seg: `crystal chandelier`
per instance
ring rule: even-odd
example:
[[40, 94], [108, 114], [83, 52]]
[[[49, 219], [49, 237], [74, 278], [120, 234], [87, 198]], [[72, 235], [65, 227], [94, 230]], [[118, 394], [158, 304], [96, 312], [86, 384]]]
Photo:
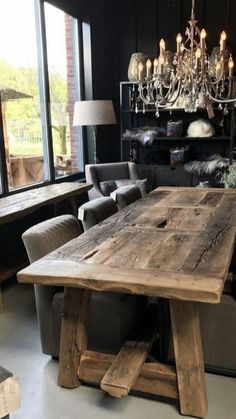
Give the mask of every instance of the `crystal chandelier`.
[[155, 59], [153, 63], [150, 59], [147, 60], [146, 67], [141, 63], [138, 64], [138, 84], [139, 98], [143, 103], [144, 110], [146, 105], [151, 105], [156, 107], [156, 116], [159, 117], [159, 109], [175, 107], [178, 101], [181, 97], [183, 106], [186, 112], [195, 112], [198, 107], [204, 108], [209, 106], [213, 102], [218, 103], [221, 109], [225, 103], [225, 109], [227, 113], [227, 105], [231, 102], [236, 103], [236, 98], [234, 93], [233, 78], [234, 61], [226, 48], [226, 33], [223, 31], [220, 38], [220, 47], [213, 61], [207, 53], [206, 40], [207, 35], [205, 29], [200, 30], [198, 27], [198, 22], [195, 18], [195, 0], [192, 0], [192, 5], [191, 18], [185, 33], [186, 37], [185, 41], [179, 33], [176, 38], [177, 47], [175, 53], [166, 52], [165, 41], [161, 38], [159, 57]]

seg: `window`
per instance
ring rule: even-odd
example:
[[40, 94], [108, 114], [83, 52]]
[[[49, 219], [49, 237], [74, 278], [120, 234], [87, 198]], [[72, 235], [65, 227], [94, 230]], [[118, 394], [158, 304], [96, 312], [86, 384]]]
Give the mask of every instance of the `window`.
[[49, 78], [51, 120], [53, 144], [55, 175], [56, 177], [77, 172], [81, 170], [79, 166], [80, 159], [79, 140], [78, 136], [79, 132], [73, 125], [73, 116], [74, 102], [80, 99], [80, 95], [78, 79], [79, 69], [78, 43], [75, 42], [78, 33], [77, 20], [48, 3], [45, 3], [46, 40], [47, 44], [47, 51]]
[[[0, 83], [1, 129], [4, 140], [0, 148], [1, 155], [0, 164], [0, 193], [7, 193], [12, 190], [42, 182], [52, 181], [56, 178], [77, 173], [83, 171], [82, 130], [73, 126], [73, 112], [74, 102], [80, 99], [80, 91], [78, 27], [78, 20], [46, 2], [39, 0], [9, 0], [0, 2], [0, 13], [1, 17], [0, 34], [2, 41], [0, 45]], [[43, 60], [41, 52], [46, 50], [47, 60]], [[46, 97], [50, 97], [50, 105], [46, 105]]]
[[0, 28], [0, 38], [5, 41], [0, 42], [0, 81], [1, 97], [2, 117], [8, 184], [10, 190], [17, 187], [31, 184], [41, 181], [48, 180], [45, 174], [44, 163], [48, 160], [44, 152], [40, 118], [39, 99], [38, 73], [37, 50], [34, 11], [34, 3], [30, 0], [23, 0], [21, 3], [14, 0], [0, 3], [0, 13], [2, 17]]

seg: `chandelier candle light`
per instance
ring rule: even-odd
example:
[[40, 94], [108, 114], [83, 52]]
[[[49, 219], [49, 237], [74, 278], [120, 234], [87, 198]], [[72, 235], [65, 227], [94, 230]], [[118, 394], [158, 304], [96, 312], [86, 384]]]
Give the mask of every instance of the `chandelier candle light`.
[[185, 41], [180, 33], [176, 36], [176, 50], [171, 60], [166, 50], [166, 45], [164, 39], [161, 39], [159, 45], [159, 57], [154, 59], [153, 64], [150, 58], [146, 61], [146, 70], [141, 62], [138, 65], [138, 84], [139, 98], [143, 103], [143, 108], [145, 113], [145, 106], [151, 105], [156, 107], [156, 116], [159, 117], [159, 109], [170, 108], [174, 106], [181, 96], [184, 100], [185, 112], [195, 112], [198, 107], [204, 108], [209, 106], [213, 102], [218, 103], [221, 109], [225, 103], [224, 113], [228, 113], [227, 104], [232, 102], [236, 103], [236, 98], [233, 91], [233, 80], [234, 62], [231, 54], [228, 59], [228, 53], [226, 49], [226, 42], [227, 36], [224, 31], [221, 33], [219, 50], [212, 66], [212, 61], [207, 53], [206, 39], [207, 35], [205, 29], [200, 30], [197, 26], [198, 22], [195, 18], [195, 0], [192, 0], [192, 5], [191, 18], [185, 33], [186, 37]]

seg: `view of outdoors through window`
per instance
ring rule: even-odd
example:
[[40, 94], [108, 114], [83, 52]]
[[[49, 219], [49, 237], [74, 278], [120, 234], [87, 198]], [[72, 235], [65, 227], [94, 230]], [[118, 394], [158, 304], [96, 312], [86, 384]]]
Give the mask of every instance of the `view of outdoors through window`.
[[[0, 45], [0, 90], [5, 150], [9, 189], [33, 184], [42, 181], [49, 180], [47, 139], [42, 128], [41, 113], [43, 108], [40, 104], [42, 87], [39, 81], [38, 64], [38, 49], [36, 31], [35, 2], [31, 0], [10, 0], [0, 2], [0, 13], [1, 17], [0, 34], [2, 41]], [[51, 118], [55, 172], [56, 177], [73, 173], [79, 171], [79, 157], [78, 136], [81, 132], [72, 126], [73, 108], [74, 101], [78, 99], [79, 92], [74, 89], [79, 85], [75, 64], [76, 53], [74, 31], [76, 20], [63, 12], [45, 2], [45, 11], [50, 95], [51, 101]]]
[[73, 115], [74, 103], [76, 99], [78, 100], [79, 93], [78, 72], [78, 54], [75, 41], [77, 34], [77, 30], [76, 19], [53, 6], [45, 2], [46, 39], [47, 43], [48, 69], [49, 71], [49, 82], [51, 106], [51, 115], [55, 171], [57, 177], [63, 175], [79, 171], [79, 144], [78, 137], [79, 131], [73, 125]]
[[[0, 38], [5, 41], [0, 43], [0, 87], [2, 110], [5, 147], [7, 163], [8, 182], [10, 189], [40, 181], [45, 180], [43, 144], [42, 140], [39, 101], [38, 76], [37, 49], [35, 25], [34, 3], [30, 0], [23, 0], [21, 3], [14, 0], [9, 0], [6, 2], [0, 2], [0, 14], [2, 18], [0, 28]], [[15, 11], [13, 15], [12, 10]]]

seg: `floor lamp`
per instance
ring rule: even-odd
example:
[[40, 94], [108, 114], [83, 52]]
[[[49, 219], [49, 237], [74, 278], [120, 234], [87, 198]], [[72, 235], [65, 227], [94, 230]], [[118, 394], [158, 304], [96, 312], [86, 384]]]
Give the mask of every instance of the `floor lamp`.
[[94, 164], [98, 163], [96, 147], [97, 145], [97, 125], [102, 125], [115, 124], [117, 123], [112, 101], [110, 100], [90, 100], [88, 101], [81, 101], [75, 102], [74, 108], [74, 112], [73, 125], [76, 126], [93, 126], [94, 155]]

